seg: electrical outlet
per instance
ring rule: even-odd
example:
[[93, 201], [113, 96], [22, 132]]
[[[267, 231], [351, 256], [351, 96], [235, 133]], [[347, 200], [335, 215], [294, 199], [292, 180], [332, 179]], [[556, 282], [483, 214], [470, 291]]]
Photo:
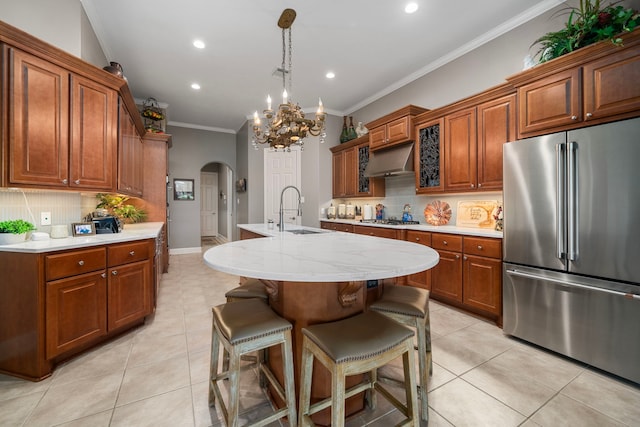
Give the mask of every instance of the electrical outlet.
[[51, 225], [51, 212], [41, 212], [41, 225]]

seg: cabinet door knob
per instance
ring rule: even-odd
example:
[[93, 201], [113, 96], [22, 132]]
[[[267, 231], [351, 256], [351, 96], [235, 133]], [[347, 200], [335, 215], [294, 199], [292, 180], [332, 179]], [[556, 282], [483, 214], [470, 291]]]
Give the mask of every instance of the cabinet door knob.
[[443, 245], [446, 245], [444, 246], [448, 245], [448, 242], [447, 241], [443, 241]]
[[468, 260], [467, 256], [464, 256], [463, 258], [465, 261]]
[[80, 180], [78, 179], [73, 182], [77, 185], [81, 184], [80, 183]]
[[81, 266], [85, 265], [84, 264], [84, 262], [85, 261], [82, 260], [78, 261], [78, 265]]
[[421, 240], [419, 239], [421, 238], [417, 237], [414, 239], [418, 242]]
[[470, 188], [474, 188], [474, 184], [470, 184]]
[[460, 255], [456, 254], [455, 257], [457, 259], [461, 258], [460, 257]]
[[102, 273], [101, 276], [102, 278], [106, 278], [106, 273]]
[[577, 116], [573, 115], [572, 117], [571, 115], [571, 120], [575, 121], [576, 119], [577, 121]]
[[117, 271], [118, 270], [114, 270], [113, 272], [112, 270], [112, 275], [115, 276], [118, 274]]
[[480, 250], [484, 249], [483, 248], [482, 245], [477, 245], [477, 249]]
[[66, 185], [67, 183], [68, 185], [68, 179], [64, 179], [63, 178], [62, 183]]
[[135, 250], [134, 252], [133, 250], [129, 252], [130, 257], [131, 256], [134, 256], [135, 254]]
[[478, 187], [481, 187], [483, 185], [480, 183], [479, 182]]
[[589, 118], [590, 118], [594, 115], [592, 113], [588, 112], [587, 114], [586, 112], [586, 117]]

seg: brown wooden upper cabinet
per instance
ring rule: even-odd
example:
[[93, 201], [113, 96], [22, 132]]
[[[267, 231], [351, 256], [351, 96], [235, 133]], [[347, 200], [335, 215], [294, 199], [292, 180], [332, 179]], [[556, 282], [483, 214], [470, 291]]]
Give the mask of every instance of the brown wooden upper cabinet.
[[343, 144], [331, 148], [333, 155], [333, 177], [333, 198], [356, 197], [383, 197], [385, 190], [385, 183], [384, 178], [369, 178], [364, 176], [364, 171], [368, 163], [369, 157], [369, 137], [366, 135]]
[[415, 116], [428, 110], [412, 105], [407, 106], [367, 124], [369, 131], [369, 146], [371, 150], [381, 149], [408, 142], [414, 140], [414, 131], [412, 119]]
[[119, 104], [118, 149], [119, 153], [118, 158], [118, 191], [122, 193], [138, 197], [142, 197], [143, 193], [144, 175], [144, 155], [142, 139], [138, 133], [135, 124], [124, 103], [120, 100]]
[[463, 192], [482, 190], [502, 190], [502, 144], [516, 139], [515, 96], [509, 86], [504, 85], [454, 104], [415, 117], [416, 148], [415, 155], [416, 185], [416, 193]]
[[637, 116], [640, 109], [640, 87], [637, 83], [640, 79], [640, 31], [636, 31], [623, 37], [625, 45], [617, 47], [608, 42], [601, 42], [560, 57], [508, 78], [517, 89], [519, 119], [518, 124], [518, 139]]
[[105, 87], [28, 53], [5, 45], [3, 53], [8, 60], [8, 92], [13, 96], [7, 96], [9, 117], [8, 136], [9, 141], [8, 184], [44, 187], [110, 190], [114, 188], [116, 157], [117, 96], [115, 90]]

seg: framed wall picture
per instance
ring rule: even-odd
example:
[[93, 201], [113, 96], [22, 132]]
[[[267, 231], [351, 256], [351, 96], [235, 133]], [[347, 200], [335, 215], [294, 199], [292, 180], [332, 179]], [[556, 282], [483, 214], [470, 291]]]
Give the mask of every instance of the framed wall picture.
[[72, 233], [74, 237], [79, 236], [96, 235], [95, 226], [93, 222], [84, 222], [82, 223], [72, 223]]
[[247, 185], [246, 178], [243, 178], [236, 181], [236, 191], [239, 192], [245, 192], [247, 189]]
[[195, 200], [194, 189], [194, 179], [179, 179], [175, 178], [173, 182], [174, 194], [174, 200], [183, 200], [191, 201]]

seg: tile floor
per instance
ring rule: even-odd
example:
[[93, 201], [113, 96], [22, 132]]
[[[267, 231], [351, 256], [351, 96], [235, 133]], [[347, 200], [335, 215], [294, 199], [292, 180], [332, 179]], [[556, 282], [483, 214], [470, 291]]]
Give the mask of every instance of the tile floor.
[[[219, 409], [209, 409], [207, 403], [207, 381], [210, 345], [211, 306], [224, 302], [224, 293], [236, 285], [239, 278], [212, 270], [204, 265], [199, 254], [171, 256], [170, 273], [163, 274], [157, 310], [144, 326], [59, 366], [51, 377], [37, 384], [0, 374], [0, 426], [73, 426], [100, 427], [105, 426], [204, 427], [221, 425]], [[600, 372], [507, 337], [496, 326], [432, 301], [431, 306], [434, 370], [429, 386], [429, 426], [640, 426], [640, 387], [611, 377]], [[258, 386], [256, 373], [250, 370], [242, 379], [242, 408], [245, 419], [271, 407]], [[348, 421], [348, 426], [387, 426], [396, 424], [402, 417], [381, 398], [376, 411], [366, 411]], [[401, 367], [398, 363], [385, 368], [390, 376]]]

